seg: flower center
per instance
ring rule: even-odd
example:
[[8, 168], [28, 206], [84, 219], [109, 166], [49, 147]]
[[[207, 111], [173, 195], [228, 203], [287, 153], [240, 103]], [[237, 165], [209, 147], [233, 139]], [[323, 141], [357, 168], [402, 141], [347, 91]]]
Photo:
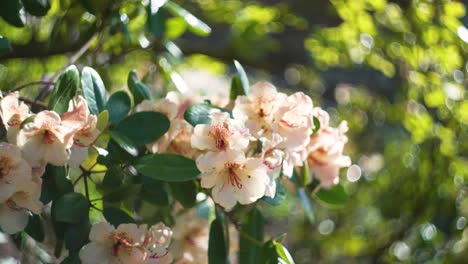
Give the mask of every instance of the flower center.
[[114, 234], [113, 240], [116, 242], [113, 244], [112, 251], [112, 255], [114, 256], [118, 256], [121, 246], [125, 247], [129, 247], [133, 246], [133, 241], [129, 238], [127, 237], [125, 233], [120, 233], [115, 235]]
[[10, 173], [11, 167], [11, 162], [10, 158], [9, 158], [5, 156], [1, 156], [0, 159], [0, 179], [4, 178], [6, 176]]
[[21, 211], [23, 209], [17, 205], [13, 200], [9, 199], [8, 199], [5, 203], [7, 207], [8, 207], [13, 210], [17, 211]]
[[53, 134], [47, 130], [45, 130], [42, 141], [44, 142], [42, 143], [48, 144], [52, 144], [54, 143], [55, 139]]
[[228, 171], [228, 181], [231, 185], [236, 187], [240, 189], [242, 189], [243, 185], [242, 186], [241, 180], [239, 176], [236, 172], [236, 170], [240, 168], [240, 164], [236, 163], [228, 163], [225, 165]]
[[229, 129], [229, 125], [226, 123], [224, 123], [220, 125], [215, 125], [210, 132], [210, 134], [215, 140], [215, 144], [217, 149], [221, 150], [225, 150], [228, 146], [228, 141], [226, 140], [232, 133]]

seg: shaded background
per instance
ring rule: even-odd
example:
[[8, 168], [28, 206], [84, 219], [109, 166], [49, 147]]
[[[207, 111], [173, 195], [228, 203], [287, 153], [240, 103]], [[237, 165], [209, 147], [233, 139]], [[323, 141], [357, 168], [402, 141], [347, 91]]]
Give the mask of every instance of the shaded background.
[[[252, 82], [264, 79], [271, 81], [280, 88], [307, 92], [317, 104], [331, 112], [334, 126], [343, 118], [349, 122], [349, 143], [345, 151], [359, 167], [342, 171], [341, 179], [350, 197], [344, 207], [330, 208], [312, 199], [315, 220], [312, 224], [305, 216], [301, 204], [292, 192], [287, 194], [287, 200], [278, 207], [263, 206], [262, 210], [268, 217], [268, 235], [273, 236], [287, 231], [286, 243], [297, 263], [383, 263], [394, 262], [417, 263], [465, 263], [468, 256], [468, 200], [466, 196], [468, 173], [468, 103], [466, 96], [468, 43], [468, 20], [463, 2], [439, 0], [425, 1], [346, 0], [227, 1], [211, 0], [175, 1], [212, 27], [211, 35], [203, 37], [193, 33], [183, 20], [168, 13], [161, 13], [159, 27], [147, 27], [146, 1], [104, 0], [51, 0], [52, 7], [44, 18], [26, 17], [27, 27], [17, 29], [0, 19], [0, 35], [7, 37], [12, 44], [12, 51], [0, 57], [0, 88], [5, 91], [33, 81], [52, 81], [67, 64], [90, 65], [98, 71], [110, 91], [126, 88], [127, 73], [134, 67], [156, 94], [165, 89], [182, 89], [185, 85], [202, 93], [229, 94], [230, 76], [235, 72], [232, 62], [235, 58], [244, 65]], [[23, 95], [33, 99], [49, 86], [42, 84], [22, 90]]]

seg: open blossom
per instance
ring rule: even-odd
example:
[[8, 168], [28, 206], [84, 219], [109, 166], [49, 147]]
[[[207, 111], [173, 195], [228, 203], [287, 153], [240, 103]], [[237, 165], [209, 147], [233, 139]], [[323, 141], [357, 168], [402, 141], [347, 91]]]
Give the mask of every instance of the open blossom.
[[83, 264], [108, 264], [121, 263], [144, 264], [164, 264], [172, 262], [171, 257], [167, 251], [167, 247], [170, 241], [171, 231], [163, 225], [159, 224], [148, 229], [146, 225], [126, 224], [121, 224], [116, 229], [107, 222], [102, 222], [92, 226], [89, 236], [90, 242], [81, 249], [79, 255]]
[[338, 128], [329, 127], [328, 122], [329, 118], [327, 113], [317, 108], [315, 111], [319, 117], [318, 118], [321, 123], [321, 126], [317, 133], [313, 135], [310, 142], [307, 147], [308, 155], [308, 164], [314, 172], [316, 178], [320, 180], [322, 187], [329, 188], [339, 183], [339, 169], [343, 167], [347, 167], [351, 165], [351, 161], [349, 157], [343, 155], [343, 150], [347, 140], [345, 133], [348, 129], [345, 120], [340, 124]]
[[14, 92], [9, 94], [2, 99], [0, 103], [0, 116], [5, 127], [7, 131], [7, 138], [9, 142], [15, 144], [16, 142], [16, 137], [18, 133], [21, 123], [30, 115], [28, 106], [23, 103], [19, 101], [19, 96], [18, 92]]
[[171, 126], [174, 125], [176, 128], [176, 132], [167, 148], [167, 152], [176, 154], [184, 156], [188, 158], [194, 159], [199, 156], [200, 152], [199, 150], [192, 148], [191, 143], [191, 139], [193, 132], [193, 126], [184, 120], [177, 120], [172, 121]]
[[20, 149], [14, 145], [2, 142], [0, 145], [0, 203], [4, 202], [15, 193], [19, 185], [32, 179], [32, 171], [31, 166], [22, 158]]
[[209, 152], [199, 157], [196, 161], [197, 166], [201, 173], [201, 186], [204, 188], [212, 188], [212, 196], [214, 201], [222, 206], [227, 210], [231, 210], [238, 202], [242, 204], [249, 204], [254, 202], [264, 196], [266, 186], [269, 182], [269, 178], [267, 174], [267, 169], [262, 160], [258, 158], [246, 158], [244, 152], [240, 151], [228, 150], [221, 152]]
[[73, 144], [73, 136], [77, 129], [64, 126], [62, 124], [60, 116], [55, 112], [46, 110], [38, 113], [33, 122], [26, 124], [23, 129], [20, 130], [17, 143], [21, 149], [26, 160], [33, 166], [41, 165], [46, 163], [50, 163], [57, 166], [65, 165], [70, 156], [69, 150]]
[[230, 118], [229, 114], [224, 112], [211, 112], [212, 121], [211, 124], [200, 124], [195, 127], [191, 141], [192, 147], [202, 150], [222, 151], [229, 150], [242, 150], [246, 149], [249, 143], [249, 136], [250, 138], [249, 130], [243, 126], [242, 122]]
[[276, 112], [287, 97], [286, 94], [277, 92], [276, 88], [272, 84], [265, 82], [259, 82], [251, 87], [247, 96], [238, 96], [235, 102], [235, 105], [233, 109], [233, 115], [235, 119], [245, 122], [247, 128], [249, 128], [252, 135], [257, 136], [262, 134], [270, 130], [274, 120]]

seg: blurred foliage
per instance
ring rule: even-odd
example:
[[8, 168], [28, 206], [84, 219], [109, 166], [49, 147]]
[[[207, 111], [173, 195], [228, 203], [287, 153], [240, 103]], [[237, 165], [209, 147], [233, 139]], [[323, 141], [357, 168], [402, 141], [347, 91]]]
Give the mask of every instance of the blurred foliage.
[[[163, 87], [186, 90], [187, 85], [182, 78], [184, 72], [206, 70], [212, 76], [235, 73], [232, 60], [237, 59], [245, 66], [251, 80], [268, 78], [280, 87], [306, 91], [314, 98], [314, 102], [333, 114], [334, 121], [347, 120], [350, 127], [348, 152], [359, 167], [343, 171], [342, 180], [350, 198], [344, 206], [332, 208], [316, 203], [311, 204], [317, 221], [311, 224], [304, 214], [300, 203], [290, 196], [280, 206], [261, 208], [269, 225], [265, 231], [266, 237], [274, 237], [282, 232], [290, 231], [285, 241], [297, 263], [367, 263], [384, 262], [427, 263], [463, 263], [468, 255], [468, 187], [468, 101], [466, 97], [468, 66], [468, 19], [463, 2], [440, 0], [387, 1], [383, 0], [350, 0], [226, 1], [206, 0], [174, 1], [205, 21], [212, 29], [211, 35], [205, 38], [195, 37], [195, 33], [206, 36], [203, 30], [188, 23], [169, 8], [153, 14], [148, 6], [130, 0], [95, 1], [53, 0], [47, 15], [41, 18], [26, 16], [26, 28], [16, 28], [0, 19], [0, 34], [11, 42], [12, 51], [0, 57], [0, 87], [4, 91], [38, 80], [50, 81], [85, 47], [84, 54], [73, 63], [93, 66], [102, 77], [109, 91], [126, 87], [127, 73], [134, 68], [156, 95]], [[164, 22], [165, 27], [155, 28], [146, 22], [148, 14]], [[26, 89], [22, 92], [33, 99], [43, 87], [39, 85], [37, 90]], [[197, 86], [212, 87], [210, 79], [199, 77]], [[224, 90], [228, 93], [230, 85], [227, 81]]]

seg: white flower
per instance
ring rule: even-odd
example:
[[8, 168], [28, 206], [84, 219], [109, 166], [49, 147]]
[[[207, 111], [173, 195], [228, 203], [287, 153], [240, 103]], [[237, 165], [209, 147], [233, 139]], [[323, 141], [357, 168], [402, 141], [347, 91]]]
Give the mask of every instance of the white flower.
[[201, 186], [204, 188], [212, 188], [212, 196], [214, 201], [222, 206], [227, 210], [231, 210], [237, 202], [244, 204], [249, 204], [254, 202], [264, 195], [266, 186], [269, 182], [269, 178], [267, 174], [267, 170], [261, 159], [255, 158], [246, 158], [244, 152], [240, 151], [227, 150], [222, 152], [209, 152], [199, 157], [196, 161], [197, 166], [201, 173]]
[[247, 128], [249, 128], [252, 135], [257, 136], [270, 131], [275, 117], [275, 114], [283, 102], [286, 100], [287, 96], [282, 93], [278, 93], [276, 89], [272, 84], [265, 82], [259, 82], [251, 87], [247, 96], [238, 96], [235, 102], [235, 105], [233, 109], [233, 113], [234, 119], [240, 120], [240, 121], [245, 123]]
[[30, 115], [28, 106], [23, 103], [19, 101], [19, 92], [14, 92], [9, 94], [2, 99], [0, 103], [0, 116], [5, 127], [7, 131], [7, 138], [9, 142], [15, 144], [16, 142], [16, 137], [18, 133], [21, 123]]
[[26, 160], [34, 167], [48, 163], [58, 166], [64, 165], [70, 157], [70, 153], [69, 150], [73, 144], [73, 136], [77, 129], [68, 127], [62, 125], [60, 116], [56, 113], [51, 111], [43, 111], [38, 113], [33, 122], [26, 124], [24, 128], [20, 130], [17, 143], [21, 149]]
[[202, 150], [224, 151], [225, 150], [243, 150], [248, 147], [250, 135], [248, 129], [243, 126], [242, 122], [230, 118], [229, 114], [224, 112], [211, 112], [212, 121], [210, 125], [204, 124], [200, 124], [195, 126], [193, 135], [191, 139], [191, 143], [192, 147]]
[[0, 203], [2, 203], [12, 196], [16, 191], [19, 185], [32, 179], [32, 169], [30, 165], [22, 158], [20, 149], [13, 145], [6, 143], [1, 142], [0, 145]]
[[329, 118], [327, 113], [317, 108], [315, 111], [321, 123], [321, 126], [317, 133], [313, 135], [309, 144], [307, 147], [308, 155], [308, 163], [310, 167], [314, 172], [316, 178], [320, 180], [320, 184], [322, 187], [329, 188], [339, 183], [339, 169], [343, 167], [347, 167], [351, 165], [351, 161], [349, 157], [343, 155], [343, 150], [347, 140], [345, 133], [348, 129], [345, 120], [340, 124], [338, 128], [333, 128], [328, 126], [328, 122]]
[[176, 119], [171, 122], [171, 126], [174, 126], [176, 132], [167, 148], [167, 152], [181, 155], [189, 158], [194, 159], [199, 156], [200, 152], [199, 150], [192, 148], [191, 143], [191, 139], [193, 132], [193, 126], [184, 120], [180, 120]]

